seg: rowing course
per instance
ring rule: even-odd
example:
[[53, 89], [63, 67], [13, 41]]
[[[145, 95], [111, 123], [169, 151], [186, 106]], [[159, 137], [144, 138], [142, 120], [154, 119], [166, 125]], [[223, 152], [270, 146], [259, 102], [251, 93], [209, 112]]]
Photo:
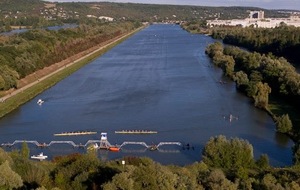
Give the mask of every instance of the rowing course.
[[[287, 138], [274, 132], [275, 125], [271, 117], [266, 113], [255, 108], [248, 98], [236, 91], [235, 84], [223, 76], [222, 70], [214, 67], [210, 60], [204, 52], [207, 45], [215, 41], [208, 36], [190, 34], [175, 25], [152, 25], [131, 37], [78, 71], [13, 112], [0, 120], [0, 126], [1, 142], [12, 142], [16, 139], [33, 139], [39, 142], [49, 142], [53, 140], [70, 140], [77, 144], [92, 139], [99, 139], [99, 137], [84, 136], [72, 137], [53, 137], [53, 134], [59, 131], [74, 131], [78, 130], [95, 131], [104, 131], [110, 134], [109, 141], [113, 144], [120, 144], [126, 141], [144, 142], [148, 145], [157, 144], [161, 141], [189, 142], [195, 146], [195, 150], [176, 155], [160, 154], [156, 152], [136, 153], [108, 153], [108, 159], [117, 159], [127, 156], [148, 156], [154, 160], [163, 164], [173, 164], [184, 165], [193, 163], [201, 160], [201, 153], [206, 143], [212, 136], [224, 135], [228, 138], [235, 137], [247, 139], [253, 146], [256, 159], [262, 154], [267, 154], [273, 166], [284, 166], [292, 164], [291, 153], [292, 142]], [[62, 152], [62, 145], [52, 146], [47, 155], [62, 155], [76, 151], [82, 151], [70, 145], [64, 145]], [[138, 130], [146, 129], [160, 132], [154, 135], [118, 135], [113, 132], [123, 129]], [[231, 114], [240, 119], [230, 121], [227, 116]], [[46, 101], [40, 107], [36, 103], [39, 98]], [[126, 149], [134, 146], [146, 148], [140, 145], [125, 145]], [[225, 84], [221, 84], [217, 81], [225, 81]]]

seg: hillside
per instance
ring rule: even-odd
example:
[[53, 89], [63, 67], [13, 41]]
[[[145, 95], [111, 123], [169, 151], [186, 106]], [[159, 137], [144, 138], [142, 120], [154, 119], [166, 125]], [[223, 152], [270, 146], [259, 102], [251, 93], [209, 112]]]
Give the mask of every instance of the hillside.
[[4, 24], [8, 19], [11, 24], [17, 20], [21, 20], [27, 17], [27, 20], [34, 16], [35, 17], [43, 18], [46, 20], [60, 20], [64, 22], [72, 19], [79, 20], [86, 19], [87, 15], [92, 15], [96, 17], [103, 16], [113, 17], [116, 20], [122, 20], [155, 21], [160, 21], [175, 20], [188, 21], [198, 19], [202, 20], [218, 18], [223, 19], [244, 18], [248, 16], [248, 10], [263, 10], [268, 17], [287, 17], [286, 13], [275, 10], [267, 10], [256, 7], [217, 7], [195, 6], [169, 5], [140, 4], [126, 3], [119, 3], [99, 2], [89, 3], [81, 2], [59, 3], [54, 3], [38, 0], [4, 0], [0, 2], [0, 26]]

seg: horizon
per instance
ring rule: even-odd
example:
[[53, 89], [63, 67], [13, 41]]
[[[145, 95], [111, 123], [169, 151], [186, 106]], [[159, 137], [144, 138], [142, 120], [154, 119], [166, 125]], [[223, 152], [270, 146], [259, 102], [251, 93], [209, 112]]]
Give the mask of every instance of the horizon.
[[186, 1], [178, 0], [162, 0], [164, 1], [156, 0], [47, 0], [50, 2], [101, 2], [124, 3], [130, 3], [147, 4], [170, 5], [183, 5], [200, 6], [223, 7], [231, 7], [235, 6], [242, 7], [255, 7], [264, 9], [291, 10], [300, 11], [300, 1], [298, 0], [205, 0], [201, 1], [197, 0], [184, 0]]

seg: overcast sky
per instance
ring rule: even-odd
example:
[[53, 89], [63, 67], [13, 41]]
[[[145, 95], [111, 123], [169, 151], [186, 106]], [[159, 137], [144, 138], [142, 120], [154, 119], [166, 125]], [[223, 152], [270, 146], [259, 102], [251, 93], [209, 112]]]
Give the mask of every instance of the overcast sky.
[[50, 1], [61, 2], [79, 2], [77, 1], [86, 2], [104, 2], [102, 1], [111, 2], [129, 2], [136, 3], [157, 4], [166, 4], [185, 5], [189, 5], [210, 6], [246, 6], [259, 7], [269, 9], [287, 9], [300, 10], [300, 0], [52, 0]]

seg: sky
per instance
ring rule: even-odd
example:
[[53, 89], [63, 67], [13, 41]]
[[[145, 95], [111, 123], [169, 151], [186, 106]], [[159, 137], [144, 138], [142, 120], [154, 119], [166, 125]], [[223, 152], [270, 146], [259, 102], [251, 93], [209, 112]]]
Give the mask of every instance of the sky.
[[182, 5], [188, 5], [209, 6], [245, 6], [258, 7], [268, 9], [285, 9], [300, 10], [300, 0], [51, 0], [49, 1], [62, 2], [79, 2], [77, 1], [84, 2], [116, 2], [129, 3], [127, 2], [135, 3], [156, 4], [161, 4]]

